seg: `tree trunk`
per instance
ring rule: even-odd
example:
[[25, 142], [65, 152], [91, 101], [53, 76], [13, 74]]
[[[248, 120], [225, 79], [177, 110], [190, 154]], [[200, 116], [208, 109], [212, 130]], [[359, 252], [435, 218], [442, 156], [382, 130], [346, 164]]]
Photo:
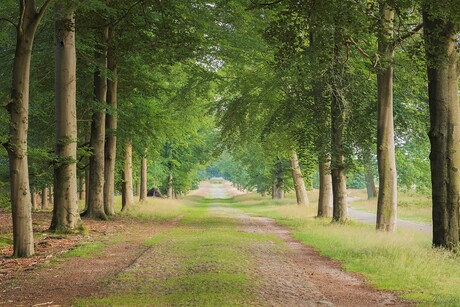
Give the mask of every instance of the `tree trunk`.
[[283, 169], [282, 162], [279, 160], [276, 165], [276, 198], [279, 199], [283, 199], [284, 197], [284, 173]]
[[377, 196], [377, 192], [375, 184], [373, 172], [371, 171], [367, 172], [366, 171], [365, 177], [366, 187], [368, 199], [369, 200], [376, 197]]
[[[344, 120], [345, 112], [342, 98], [338, 88], [337, 80], [333, 80], [332, 84], [331, 115], [331, 169], [333, 200], [333, 222], [345, 223], [348, 219], [347, 196], [344, 157], [343, 133], [344, 127]], [[339, 55], [340, 52], [337, 32], [334, 39], [334, 78], [339, 78], [340, 76], [338, 66], [340, 62]]]
[[377, 197], [377, 190], [375, 185], [373, 163], [371, 154], [369, 150], [365, 150], [364, 153], [363, 163], [364, 163], [365, 180], [368, 199], [369, 200], [373, 198]]
[[107, 88], [107, 79], [103, 70], [107, 67], [107, 47], [106, 47], [108, 32], [107, 27], [102, 30], [102, 46], [95, 54], [96, 62], [100, 65], [96, 70], [94, 76], [94, 95], [97, 106], [93, 110], [90, 145], [92, 149], [92, 155], [90, 156], [89, 171], [88, 207], [85, 216], [95, 219], [107, 219], [104, 209], [104, 161], [105, 157], [104, 153], [105, 141], [105, 115]]
[[79, 193], [79, 200], [84, 201], [86, 201], [86, 182], [85, 178], [86, 176], [86, 172], [84, 172], [80, 174], [79, 181], [80, 190]]
[[394, 54], [392, 45], [394, 10], [390, 9], [386, 3], [381, 2], [380, 7], [380, 13], [383, 19], [378, 39], [378, 46], [380, 55], [383, 63], [377, 74], [378, 100], [377, 141], [377, 154], [379, 177], [379, 187], [377, 211], [377, 222], [376, 226], [377, 230], [391, 232], [396, 230], [397, 204], [397, 187], [394, 142], [393, 105], [393, 67], [392, 63]]
[[332, 178], [330, 172], [330, 162], [325, 160], [321, 157], [319, 160], [319, 179], [320, 183], [319, 192], [317, 217], [323, 218], [324, 217], [332, 217], [332, 211], [333, 205]]
[[273, 179], [272, 184], [272, 199], [276, 199], [276, 179]]
[[49, 198], [48, 187], [44, 187], [42, 190], [42, 195], [41, 208], [42, 210], [47, 208], [49, 206], [49, 202], [48, 200]]
[[49, 186], [48, 201], [49, 203], [54, 205], [54, 183], [50, 188]]
[[143, 157], [141, 161], [140, 183], [139, 201], [141, 202], [146, 200], [147, 196], [147, 158], [145, 157]]
[[293, 150], [291, 156], [291, 167], [294, 185], [296, 196], [297, 204], [299, 205], [303, 205], [308, 206], [309, 202], [307, 193], [304, 180], [302, 174], [299, 164], [298, 158], [297, 154], [295, 150]]
[[170, 171], [168, 178], [168, 183], [167, 198], [172, 199], [173, 197], [173, 175]]
[[460, 175], [460, 153], [459, 149], [460, 139], [460, 118], [458, 96], [458, 56], [456, 48], [456, 41], [459, 25], [433, 17], [429, 13], [429, 7], [424, 7], [423, 20], [427, 60], [428, 86], [431, 125], [429, 135], [431, 146], [430, 160], [431, 168], [433, 213], [433, 246], [451, 249], [457, 248], [459, 239], [459, 227]]
[[77, 169], [76, 165], [77, 153], [77, 141], [76, 92], [76, 68], [75, 29], [74, 9], [71, 9], [61, 3], [57, 3], [55, 7], [55, 88], [56, 126], [56, 155], [59, 160], [54, 170], [54, 183], [55, 189], [53, 215], [50, 229], [56, 231], [66, 231], [80, 227], [81, 223], [79, 212], [77, 194]]
[[126, 142], [125, 148], [124, 163], [123, 175], [122, 194], [122, 211], [126, 210], [133, 206], [134, 201], [133, 190], [133, 186], [132, 163], [132, 144], [130, 140]]
[[36, 211], [38, 207], [37, 203], [37, 199], [38, 193], [34, 191], [32, 193], [32, 211]]
[[28, 160], [27, 152], [28, 144], [27, 136], [28, 126], [29, 98], [30, 67], [33, 44], [37, 29], [40, 22], [51, 1], [47, 0], [37, 13], [35, 6], [35, 1], [20, 1], [19, 18], [16, 36], [17, 40], [13, 64], [12, 85], [10, 99], [7, 105], [7, 109], [10, 115], [9, 140], [5, 146], [9, 157], [11, 198], [13, 226], [13, 256], [18, 257], [28, 257], [34, 255], [34, 247], [31, 208], [31, 194], [29, 181]]
[[106, 215], [111, 216], [115, 215], [114, 203], [115, 185], [115, 172], [116, 150], [116, 140], [117, 120], [117, 116], [116, 112], [117, 108], [117, 96], [118, 84], [117, 67], [115, 58], [114, 39], [114, 28], [111, 26], [108, 33], [109, 45], [107, 56], [107, 67], [110, 72], [112, 72], [112, 78], [107, 79], [107, 103], [110, 111], [106, 115], [106, 120], [105, 125], [106, 130], [105, 147], [104, 174], [105, 183], [104, 184], [104, 211]]

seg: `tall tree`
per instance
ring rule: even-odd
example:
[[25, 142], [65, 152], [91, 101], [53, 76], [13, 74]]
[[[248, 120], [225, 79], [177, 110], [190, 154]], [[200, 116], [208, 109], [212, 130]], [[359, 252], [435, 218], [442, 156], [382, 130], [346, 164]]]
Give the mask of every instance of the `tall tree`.
[[395, 16], [395, 10], [389, 6], [385, 0], [379, 1], [380, 9], [381, 23], [378, 38], [378, 48], [381, 59], [381, 66], [378, 71], [377, 75], [378, 91], [378, 106], [377, 153], [379, 176], [379, 186], [377, 212], [377, 220], [376, 229], [383, 231], [396, 231], [397, 191], [396, 167], [395, 156], [393, 112], [393, 65], [392, 63], [394, 55], [393, 30], [393, 20]]
[[94, 105], [91, 126], [91, 133], [90, 144], [92, 151], [92, 155], [90, 156], [89, 173], [88, 205], [87, 211], [83, 214], [89, 218], [98, 219], [107, 219], [104, 209], [104, 167], [105, 127], [106, 109], [107, 87], [107, 79], [106, 75], [107, 67], [107, 55], [108, 25], [99, 30], [99, 35], [95, 53], [95, 58], [97, 67], [94, 76]]
[[324, 161], [324, 157], [321, 156], [318, 160], [319, 166], [319, 189], [318, 206], [317, 217], [324, 218], [328, 217], [332, 217], [332, 209], [333, 205], [332, 200], [333, 200], [332, 185], [332, 178], [330, 172], [330, 161]]
[[115, 32], [114, 25], [111, 25], [108, 30], [108, 41], [107, 66], [108, 70], [111, 75], [107, 82], [107, 99], [108, 111], [106, 115], [105, 131], [106, 135], [105, 140], [104, 157], [104, 211], [106, 215], [111, 216], [115, 214], [114, 204], [115, 182], [116, 141], [117, 119], [118, 83], [118, 73], [115, 50]]
[[451, 249], [458, 248], [459, 239], [460, 161], [460, 152], [458, 148], [460, 141], [460, 114], [458, 96], [458, 69], [459, 59], [457, 42], [460, 23], [460, 15], [453, 19], [450, 13], [451, 7], [445, 3], [426, 0], [423, 9], [424, 35], [426, 48], [430, 118], [431, 125], [429, 135], [431, 146], [430, 160], [431, 168], [433, 212], [433, 246]]
[[7, 107], [10, 117], [10, 133], [9, 138], [5, 146], [8, 152], [10, 169], [10, 182], [13, 224], [13, 232], [14, 256], [19, 257], [27, 257], [34, 254], [33, 235], [31, 211], [31, 194], [29, 181], [28, 160], [27, 148], [28, 144], [27, 136], [28, 126], [29, 98], [30, 68], [34, 39], [40, 22], [44, 15], [52, 0], [47, 0], [37, 12], [35, 0], [23, 0], [19, 2], [19, 20], [16, 26], [16, 45], [13, 66], [13, 70], [11, 94]]
[[125, 145], [124, 160], [124, 165], [122, 173], [122, 212], [132, 207], [134, 203], [133, 189], [133, 185], [132, 154], [132, 144], [131, 140], [127, 140]]
[[303, 205], [308, 207], [309, 203], [307, 192], [305, 185], [305, 183], [299, 164], [297, 153], [294, 149], [291, 155], [291, 167], [294, 184], [294, 187], [296, 195], [296, 200], [298, 205]]
[[332, 181], [333, 203], [333, 214], [332, 221], [342, 223], [348, 221], [347, 193], [346, 186], [344, 140], [343, 136], [345, 127], [345, 109], [344, 98], [342, 92], [342, 70], [341, 63], [342, 53], [340, 43], [342, 34], [336, 29], [334, 32], [334, 48], [331, 89], [331, 171]]
[[75, 37], [75, 11], [72, 5], [66, 5], [66, 3], [60, 2], [55, 5], [55, 92], [56, 118], [56, 147], [57, 163], [54, 174], [54, 188], [55, 186], [53, 216], [50, 229], [57, 231], [67, 231], [79, 227], [81, 223], [78, 206], [77, 191], [77, 169], [76, 165], [77, 151], [77, 129], [76, 106], [76, 60]]
[[[147, 157], [145, 156], [144, 155], [141, 159], [141, 165], [140, 178], [140, 182], [139, 201], [141, 202], [146, 200], [147, 196]], [[147, 152], [147, 150], [144, 151]]]

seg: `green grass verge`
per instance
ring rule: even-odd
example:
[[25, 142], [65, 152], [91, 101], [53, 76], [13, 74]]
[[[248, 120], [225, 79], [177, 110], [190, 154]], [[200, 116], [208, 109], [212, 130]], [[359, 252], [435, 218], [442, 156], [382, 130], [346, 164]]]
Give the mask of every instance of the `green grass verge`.
[[110, 281], [111, 287], [110, 292], [115, 294], [104, 297], [94, 297], [77, 301], [75, 306], [144, 306], [148, 305], [159, 306], [222, 306], [251, 305], [254, 301], [251, 290], [254, 286], [256, 281], [250, 273], [251, 263], [250, 246], [256, 242], [273, 241], [282, 244], [275, 237], [256, 233], [248, 233], [237, 229], [239, 223], [230, 214], [226, 214], [225, 208], [235, 202], [227, 199], [218, 204], [208, 199], [194, 197], [179, 210], [183, 217], [177, 226], [150, 238], [143, 243], [152, 248], [136, 267], [119, 275]]
[[95, 241], [93, 242], [86, 242], [62, 254], [62, 257], [65, 258], [77, 257], [84, 258], [92, 258], [95, 256], [103, 255], [104, 254], [103, 250], [106, 245], [106, 244], [100, 241]]

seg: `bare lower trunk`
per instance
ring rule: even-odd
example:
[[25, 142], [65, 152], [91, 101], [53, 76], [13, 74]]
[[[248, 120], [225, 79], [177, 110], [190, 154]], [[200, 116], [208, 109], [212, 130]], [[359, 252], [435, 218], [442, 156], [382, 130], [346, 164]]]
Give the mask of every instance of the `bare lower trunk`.
[[424, 29], [428, 69], [427, 68], [430, 112], [430, 129], [429, 136], [431, 144], [430, 162], [431, 167], [433, 214], [433, 246], [454, 249], [458, 248], [459, 238], [459, 212], [460, 190], [460, 153], [459, 149], [460, 139], [460, 117], [458, 97], [458, 54], [456, 48], [456, 36], [459, 29], [459, 25], [432, 17], [426, 9], [423, 15], [424, 23]]
[[173, 175], [171, 172], [168, 177], [168, 183], [167, 198], [172, 199], [173, 197]]
[[49, 203], [54, 205], [54, 183], [49, 189], [49, 196], [48, 201]]
[[377, 192], [374, 179], [374, 171], [371, 154], [367, 149], [364, 153], [364, 159], [365, 179], [366, 187], [368, 198], [369, 199], [371, 199], [377, 197]]
[[[343, 101], [338, 89], [337, 80], [334, 80], [332, 90], [331, 120], [332, 132], [331, 136], [332, 140], [331, 145], [331, 173], [332, 181], [333, 203], [333, 222], [345, 223], [348, 219], [347, 198], [346, 182], [344, 158], [344, 149], [343, 136], [345, 111]], [[335, 70], [336, 78], [340, 78], [337, 65], [338, 66], [340, 62], [339, 55], [339, 44], [337, 35], [336, 33], [334, 50]]]
[[377, 196], [377, 192], [374, 179], [374, 176], [372, 172], [366, 172], [365, 177], [366, 186], [367, 194], [367, 198], [370, 199], [374, 198]]
[[377, 155], [379, 174], [379, 187], [377, 211], [377, 222], [376, 226], [377, 230], [391, 232], [396, 230], [397, 202], [397, 191], [396, 170], [394, 146], [393, 102], [393, 67], [391, 63], [393, 59], [393, 48], [391, 40], [393, 36], [392, 26], [394, 17], [394, 10], [390, 9], [386, 4], [382, 3], [380, 9], [381, 16], [383, 17], [382, 29], [379, 35], [379, 52], [386, 66], [380, 69], [377, 75], [378, 97], [377, 141]]
[[145, 157], [143, 157], [141, 161], [140, 183], [139, 200], [141, 202], [146, 200], [147, 196], [147, 158]]
[[86, 175], [85, 173], [81, 173], [79, 179], [79, 185], [80, 189], [79, 194], [79, 200], [82, 201], [86, 201], [86, 181], [85, 179]]
[[113, 27], [110, 27], [109, 32], [109, 40], [110, 48], [108, 49], [107, 60], [107, 64], [108, 70], [112, 72], [112, 78], [107, 80], [107, 103], [110, 111], [106, 115], [106, 135], [105, 144], [104, 177], [105, 181], [104, 186], [104, 211], [106, 215], [111, 216], [115, 215], [114, 203], [115, 185], [115, 172], [116, 150], [116, 141], [117, 119], [116, 108], [117, 110], [117, 92], [118, 88], [117, 69], [115, 58], [114, 43], [114, 32]]
[[[89, 171], [89, 180], [90, 182], [88, 192], [88, 207], [85, 216], [95, 219], [107, 219], [104, 209], [104, 164], [105, 156], [104, 152], [105, 142], [105, 120], [106, 114], [105, 110], [107, 90], [107, 79], [102, 71], [97, 69], [94, 75], [94, 86], [95, 102], [98, 106], [93, 111], [91, 127], [91, 134], [90, 145], [92, 149], [92, 155], [90, 156]], [[104, 28], [102, 31], [102, 50], [96, 52], [96, 62], [101, 65], [102, 69], [107, 67], [107, 49], [105, 46], [107, 41], [108, 29]]]
[[284, 172], [281, 160], [278, 159], [277, 163], [276, 164], [276, 198], [279, 199], [283, 199], [284, 197]]
[[276, 198], [279, 199], [284, 199], [284, 191], [283, 187], [277, 187], [276, 194]]
[[276, 179], [274, 179], [272, 183], [272, 194], [271, 192], [272, 196], [272, 199], [276, 199]]
[[127, 141], [125, 146], [124, 163], [123, 175], [122, 194], [122, 211], [126, 210], [133, 206], [134, 201], [133, 190], [133, 186], [132, 163], [132, 145], [131, 141]]
[[31, 209], [32, 204], [29, 180], [28, 161], [28, 155], [27, 151], [28, 145], [27, 133], [28, 129], [29, 97], [30, 68], [32, 49], [36, 31], [43, 15], [51, 1], [46, 1], [38, 13], [35, 7], [35, 1], [20, 1], [19, 10], [19, 19], [17, 27], [16, 39], [16, 48], [14, 57], [12, 79], [11, 98], [7, 105], [7, 109], [10, 116], [9, 139], [5, 146], [8, 153], [10, 172], [10, 181], [13, 228], [13, 255], [16, 257], [28, 257], [34, 255], [34, 246]]
[[332, 217], [332, 212], [333, 205], [332, 178], [330, 172], [330, 162], [325, 160], [321, 157], [319, 160], [319, 179], [320, 183], [319, 189], [318, 208], [317, 217]]
[[49, 204], [49, 198], [48, 187], [44, 187], [42, 190], [42, 196], [41, 194], [42, 199], [41, 204], [41, 209], [45, 209], [48, 208]]
[[74, 23], [75, 25], [74, 11], [58, 3], [55, 8], [56, 12], [55, 31], [55, 55], [56, 59], [55, 72], [55, 95], [56, 117], [56, 155], [59, 161], [54, 170], [54, 183], [55, 189], [53, 215], [50, 230], [66, 231], [80, 227], [81, 223], [78, 206], [77, 191], [77, 169], [76, 165], [77, 153], [77, 139], [76, 96], [76, 57]]
[[302, 174], [299, 164], [298, 157], [296, 151], [294, 150], [291, 155], [291, 166], [292, 174], [296, 196], [297, 204], [299, 205], [303, 205], [308, 206], [309, 202], [304, 180]]
[[31, 195], [32, 203], [32, 210], [35, 211], [38, 209], [37, 199], [38, 197], [38, 193], [34, 191], [33, 193], [32, 191], [32, 197]]

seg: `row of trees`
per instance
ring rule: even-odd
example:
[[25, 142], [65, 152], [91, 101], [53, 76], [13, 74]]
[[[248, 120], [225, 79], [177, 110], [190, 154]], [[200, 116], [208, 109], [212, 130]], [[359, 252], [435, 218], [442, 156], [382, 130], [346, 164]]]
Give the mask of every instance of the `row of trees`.
[[271, 182], [280, 182], [279, 160], [288, 161], [290, 153], [294, 151], [310, 162], [305, 169], [308, 178], [312, 160], [317, 162], [320, 178], [319, 216], [328, 216], [329, 200], [333, 203], [332, 219], [336, 222], [347, 222], [346, 171], [361, 168], [365, 171], [371, 194], [373, 161], [377, 160], [379, 185], [376, 228], [382, 231], [396, 230], [397, 188], [396, 158], [400, 163], [400, 184], [407, 186], [426, 186], [429, 144], [425, 134], [429, 129], [432, 192], [433, 198], [433, 245], [454, 249], [458, 244], [459, 201], [457, 144], [458, 106], [458, 34], [460, 22], [459, 5], [453, 1], [350, 1], [301, 1], [279, 0], [274, 2], [251, 1], [243, 21], [237, 21], [232, 33], [236, 44], [241, 41], [250, 42], [250, 47], [237, 51], [238, 62], [233, 61], [222, 69], [222, 91], [216, 109], [222, 132], [222, 140], [236, 159], [249, 148], [262, 148], [262, 156], [251, 150], [249, 155], [260, 157], [248, 160], [240, 159], [252, 179], [261, 177], [256, 165], [269, 170], [263, 180], [266, 186]]
[[[403, 185], [424, 185], [426, 174], [418, 170], [427, 158], [427, 141], [424, 136], [430, 114], [431, 163], [433, 200], [434, 245], [454, 248], [458, 242], [458, 159], [456, 150], [458, 115], [457, 37], [460, 14], [454, 0], [441, 2], [428, 0], [316, 1], [277, 0], [272, 2], [254, 1], [179, 1], [139, 0], [131, 2], [89, 0], [81, 1], [21, 1], [5, 0], [0, 7], [2, 59], [8, 69], [1, 71], [1, 91], [8, 113], [0, 116], [10, 131], [3, 131], [1, 139], [8, 154], [16, 257], [33, 255], [31, 212], [31, 188], [54, 185], [54, 208], [51, 229], [71, 231], [80, 224], [77, 203], [77, 176], [87, 188], [85, 217], [102, 218], [114, 214], [113, 199], [114, 191], [121, 190], [124, 209], [133, 203], [133, 155], [138, 161], [141, 199], [145, 197], [147, 186], [163, 186], [166, 194], [183, 193], [193, 184], [198, 168], [207, 162], [219, 131], [220, 143], [214, 154], [228, 151], [246, 166], [238, 175], [245, 184], [255, 184], [261, 192], [273, 191], [280, 198], [291, 177], [300, 204], [306, 204], [304, 182], [315, 169], [319, 169], [320, 195], [318, 216], [332, 216], [334, 222], [347, 221], [346, 170], [364, 169], [371, 188], [373, 161], [377, 160], [379, 184], [377, 230], [395, 231], [397, 194], [395, 155], [399, 157]], [[156, 169], [147, 175], [147, 160]], [[218, 129], [214, 130], [210, 114], [217, 119]], [[46, 13], [54, 4], [55, 14]]]
[[206, 105], [211, 96], [212, 89], [210, 83], [213, 77], [206, 57], [212, 41], [207, 29], [210, 24], [210, 7], [205, 3], [185, 4], [181, 1], [136, 1], [130, 4], [118, 1], [36, 1], [4, 1], [0, 9], [2, 61], [3, 65], [1, 90], [8, 116], [3, 113], [2, 118], [9, 130], [2, 131], [2, 142], [8, 154], [14, 242], [14, 257], [30, 257], [34, 252], [31, 206], [31, 195], [40, 188], [54, 187], [53, 215], [50, 230], [67, 232], [79, 229], [81, 225], [77, 191], [86, 191], [86, 206], [82, 216], [95, 219], [104, 219], [115, 214], [114, 195], [121, 191], [123, 211], [134, 204], [133, 191], [133, 159], [138, 168], [139, 196], [141, 201], [147, 197], [147, 187], [157, 187], [170, 197], [185, 192], [196, 184], [199, 170], [208, 162], [215, 137], [212, 118], [206, 115]]

